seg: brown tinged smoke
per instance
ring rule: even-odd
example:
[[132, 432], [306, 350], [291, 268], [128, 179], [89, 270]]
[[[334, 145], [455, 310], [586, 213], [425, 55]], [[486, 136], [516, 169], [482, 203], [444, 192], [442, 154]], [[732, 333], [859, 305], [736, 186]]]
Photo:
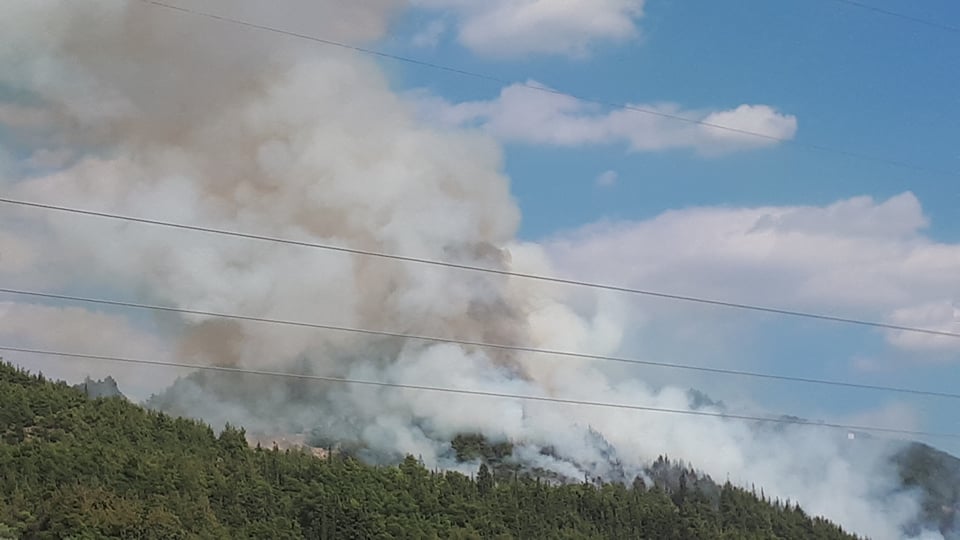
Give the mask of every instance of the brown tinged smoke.
[[[16, 198], [495, 268], [551, 273], [549, 261], [538, 246], [516, 242], [520, 213], [511, 196], [498, 143], [481, 134], [457, 129], [442, 131], [418, 123], [413, 106], [393, 92], [379, 66], [368, 58], [319, 45], [127, 0], [6, 0], [0, 4], [0, 120], [28, 165], [0, 166], [1, 190]], [[0, 215], [0, 274], [5, 282], [226, 313], [506, 344], [612, 353], [618, 349], [625, 322], [613, 298], [579, 300], [566, 290], [504, 277], [273, 244], [24, 210]], [[850, 457], [844, 440], [802, 427], [764, 435], [739, 422], [553, 405], [227, 374], [186, 376], [152, 403], [221, 426], [227, 421], [261, 433], [316, 431], [380, 454], [419, 454], [431, 465], [456, 466], [444, 460], [455, 433], [483, 433], [494, 440], [515, 439], [518, 454], [538, 466], [574, 476], [602, 474], [612, 446], [630, 474], [661, 453], [684, 457], [715, 476], [770, 486], [771, 496], [790, 498], [874, 538], [893, 538], [917, 508], [909, 493], [888, 496], [892, 479], [874, 473], [883, 453]], [[611, 377], [599, 366], [574, 360], [194, 316], [148, 319], [124, 313], [68, 312], [11, 302], [0, 306], [3, 321], [31, 321], [15, 337], [68, 350], [80, 343], [97, 352], [150, 351], [190, 362], [522, 394], [555, 394], [668, 408], [689, 408], [685, 388], [651, 388], [637, 377]], [[399, 2], [383, 0], [343, 1], [176, 0], [176, 4], [356, 44], [381, 38]], [[551, 445], [564, 460], [538, 453]]]

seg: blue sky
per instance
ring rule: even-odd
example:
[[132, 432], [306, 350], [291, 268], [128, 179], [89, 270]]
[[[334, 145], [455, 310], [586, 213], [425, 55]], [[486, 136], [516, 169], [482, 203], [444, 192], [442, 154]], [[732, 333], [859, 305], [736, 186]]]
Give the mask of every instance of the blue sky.
[[[393, 115], [397, 92], [430, 128], [478, 131], [498, 143], [521, 216], [516, 236], [544, 252], [554, 272], [591, 281], [960, 332], [960, 154], [955, 133], [960, 117], [956, 62], [960, 33], [881, 14], [837, 0], [742, 1], [570, 0], [565, 2], [413, 0], [417, 8], [391, 13], [386, 2], [303, 2], [287, 14], [259, 2], [220, 5], [230, 16], [495, 77], [505, 84], [376, 57], [392, 88], [379, 88], [379, 70], [341, 58], [351, 69], [305, 61], [333, 56], [329, 47], [161, 10], [141, 11], [155, 33], [138, 58], [124, 41], [125, 2], [105, 3], [93, 26], [58, 23], [66, 38], [30, 29], [54, 27], [45, 19], [70, 16], [16, 5], [24, 19], [7, 30], [24, 47], [0, 51], [0, 157], [0, 170], [24, 197], [176, 221], [222, 219], [216, 226], [287, 235], [316, 225], [308, 222], [318, 208], [350, 215], [363, 231], [356, 241], [376, 239], [383, 250], [400, 252], [513, 238], [511, 209], [494, 162], [460, 141], [468, 166], [454, 167], [433, 148], [383, 154], [369, 138], [401, 124], [396, 139], [424, 141], [420, 123], [384, 122], [365, 113]], [[129, 298], [147, 296], [220, 310], [279, 312], [342, 317], [349, 309], [325, 313], [300, 289], [309, 286], [327, 307], [351, 289], [299, 274], [311, 265], [294, 257], [266, 266], [260, 251], [195, 239], [189, 251], [182, 236], [38, 217], [22, 222], [14, 215], [0, 254], [9, 256], [0, 274], [18, 283]], [[889, 332], [656, 300], [619, 297], [627, 323], [620, 354], [661, 361], [960, 393], [960, 340], [919, 338]], [[868, 392], [645, 369], [631, 374], [652, 382], [693, 385], [726, 401], [810, 418], [960, 433], [953, 402]], [[72, 316], [88, 325], [68, 338], [97, 338], [96, 325], [108, 326], [133, 355], [175, 355], [165, 341], [132, 317], [120, 324], [97, 313], [55, 312], [19, 306], [42, 324], [20, 323], [28, 330], [63, 327]], [[769, 134], [786, 142], [752, 138], [518, 87], [517, 83], [542, 85], [570, 93]], [[870, 5], [936, 21], [960, 21], [960, 6], [949, 0], [909, 4], [872, 0]], [[291, 195], [277, 203], [248, 195], [246, 173], [260, 167]], [[266, 60], [294, 41], [305, 68], [276, 77]], [[288, 141], [320, 141], [288, 150], [314, 168], [278, 174]], [[808, 148], [812, 145], [913, 164], [915, 169]], [[233, 96], [234, 80], [273, 89], [273, 94]], [[350, 151], [383, 168], [358, 177]], [[236, 134], [250, 134], [249, 154], [227, 146]], [[244, 289], [223, 286], [223, 274], [247, 276]], [[221, 167], [237, 171], [223, 203]], [[439, 178], [419, 177], [418, 151]], [[373, 184], [384, 175], [406, 187], [392, 191]], [[75, 128], [106, 138], [105, 152]], [[88, 49], [66, 51], [72, 39], [92, 40]], [[450, 187], [449, 193], [428, 193], [429, 182]], [[268, 343], [270, 337], [253, 332], [248, 343]], [[342, 24], [323, 9], [354, 18]], [[337, 229], [321, 239], [344, 240]], [[442, 282], [427, 290], [450, 294]], [[191, 39], [169, 40], [170, 31]], [[960, 444], [937, 443], [956, 452]]]
[[[567, 92], [613, 103], [675, 103], [688, 110], [725, 110], [744, 104], [765, 104], [797, 119], [796, 142], [708, 157], [686, 147], [660, 151], [633, 151], [623, 142], [563, 147], [505, 139], [506, 170], [523, 213], [521, 237], [537, 242], [598, 221], [642, 222], [669, 210], [693, 207], [823, 206], [856, 196], [870, 196], [879, 202], [908, 191], [915, 195], [929, 224], [918, 232], [931, 242], [960, 242], [960, 154], [956, 134], [960, 111], [956, 57], [960, 34], [832, 1], [673, 2], [648, 0], [642, 16], [634, 19], [639, 36], [624, 41], [595, 39], [587, 55], [520, 53], [508, 59], [463, 45], [456, 30], [468, 18], [428, 9], [410, 12], [381, 45], [390, 52], [518, 82], [532, 80]], [[952, 391], [960, 390], [959, 350], [954, 348], [927, 362], [926, 352], [889, 346], [879, 331], [731, 312], [727, 316], [754, 328], [726, 350], [732, 365], [768, 372]], [[827, 388], [763, 383], [740, 387], [767, 405], [800, 415], [848, 413], [897, 401], [913, 406], [922, 429], [960, 432], [953, 402]], [[500, 85], [431, 69], [383, 61], [398, 88], [425, 89], [451, 103], [497, 99]], [[935, 21], [960, 21], [960, 5], [947, 0], [908, 4], [875, 0], [869, 5]], [[660, 336], [646, 344], [659, 355], [702, 364], [711, 349]], [[861, 306], [823, 301], [800, 305], [805, 309], [875, 319], [883, 318], [883, 312]], [[911, 164], [921, 170], [802, 148], [807, 143]], [[412, 38], [439, 18], [446, 21], [444, 31], [430, 47], [412, 43]], [[594, 180], [607, 170], [616, 172], [614, 185], [600, 186]], [[856, 369], [866, 357], [887, 366], [877, 370]], [[959, 301], [960, 287], [943, 290], [943, 301]], [[610, 281], [629, 280], [613, 269], [600, 273]], [[758, 303], [779, 304], [779, 297], [757, 298]], [[699, 308], [685, 307], [692, 320]], [[937, 444], [960, 451], [947, 440]]]
[[[662, 0], [171, 0], [151, 4], [118, 0], [80, 3], [0, 1], [0, 187], [10, 198], [419, 257], [438, 258], [652, 290], [960, 333], [960, 160], [956, 60], [960, 34], [855, 7], [847, 0], [666, 1]], [[625, 403], [676, 410], [690, 405], [684, 389], [696, 387], [741, 414], [785, 414], [849, 424], [960, 433], [956, 401], [526, 354], [493, 357], [478, 347], [459, 347], [253, 322], [253, 317], [637, 358], [641, 360], [960, 393], [960, 340], [527, 282], [288, 245], [3, 205], [0, 209], [0, 282], [5, 287], [240, 315], [246, 320], [142, 312], [75, 302], [38, 302], [24, 295], [0, 294], [0, 344], [84, 354], [283, 370], [420, 385]], [[269, 433], [319, 421], [343, 440], [439, 462], [453, 433], [473, 432], [556, 447], [588, 464], [597, 460], [585, 427], [598, 430], [627, 462], [679, 455], [716, 477], [766, 487], [874, 538], [898, 538], [910, 508], [889, 495], [873, 459], [849, 460], [844, 434], [797, 427], [773, 438], [721, 419], [585, 407], [557, 409], [496, 400], [344, 385], [315, 402], [264, 380], [263, 387], [185, 396], [190, 413], [220, 427], [227, 421]], [[162, 391], [190, 370], [12, 353], [7, 358], [56, 378], [113, 377], [134, 400]], [[365, 47], [496, 77], [491, 81], [353, 52], [256, 28], [252, 24]], [[958, 26], [960, 7], [953, 0], [862, 2]], [[657, 117], [528, 88], [538, 85], [657, 112]], [[809, 149], [811, 145], [910, 163], [923, 171]], [[671, 115], [768, 135], [760, 138], [663, 117]], [[929, 440], [960, 455], [960, 440]], [[845, 473], [821, 478], [824, 464]]]
[[[960, 171], [960, 150], [956, 147], [955, 128], [960, 109], [956, 93], [957, 34], [829, 1], [670, 2], [653, 0], [645, 4], [645, 16], [638, 22], [641, 38], [621, 45], [601, 43], [588, 58], [571, 59], [563, 56], [526, 55], [505, 61], [476, 55], [460, 45], [449, 31], [434, 48], [411, 46], [408, 37], [433, 17], [434, 13], [412, 12], [388, 42], [391, 52], [517, 81], [531, 79], [568, 92], [615, 103], [673, 101], [691, 108], [728, 108], [744, 103], [766, 103], [799, 118], [796, 141], [835, 148], [945, 171]], [[508, 169], [524, 211], [523, 235], [532, 239], [604, 217], [631, 219], [650, 216], [666, 209], [693, 205], [822, 204], [853, 195], [867, 194], [882, 198], [909, 190], [917, 194], [931, 220], [931, 233], [942, 240], [960, 240], [960, 192], [955, 175], [928, 173], [788, 146], [714, 159], [699, 159], [690, 152], [633, 153], [615, 145], [569, 152], [520, 145], [508, 146]], [[390, 66], [404, 87], [427, 87], [454, 101], [493, 97], [500, 91], [496, 84], [418, 67]], [[939, 20], [960, 19], [960, 6], [943, 0], [908, 6], [912, 15]], [[621, 180], [614, 190], [596, 190], [592, 178], [608, 169], [616, 170]], [[890, 9], [904, 9], [903, 4], [888, 2]]]

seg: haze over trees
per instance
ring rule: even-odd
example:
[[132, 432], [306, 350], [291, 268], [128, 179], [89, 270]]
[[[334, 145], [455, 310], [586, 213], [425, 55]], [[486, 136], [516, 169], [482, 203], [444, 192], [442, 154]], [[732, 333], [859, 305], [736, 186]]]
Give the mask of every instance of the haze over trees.
[[396, 466], [372, 467], [343, 454], [322, 460], [303, 452], [249, 447], [243, 429], [227, 426], [219, 435], [202, 423], [147, 410], [118, 397], [89, 398], [84, 391], [1, 364], [0, 373], [0, 538], [387, 538], [655, 538], [660, 539], [771, 538], [855, 539], [830, 522], [809, 516], [796, 505], [770, 501], [730, 484], [719, 486], [666, 459], [657, 460], [647, 481], [638, 478], [630, 485], [589, 481], [561, 484], [501, 466], [510, 445], [489, 445], [482, 437], [465, 435], [453, 442], [458, 455], [482, 463], [474, 475], [426, 470], [412, 455]]

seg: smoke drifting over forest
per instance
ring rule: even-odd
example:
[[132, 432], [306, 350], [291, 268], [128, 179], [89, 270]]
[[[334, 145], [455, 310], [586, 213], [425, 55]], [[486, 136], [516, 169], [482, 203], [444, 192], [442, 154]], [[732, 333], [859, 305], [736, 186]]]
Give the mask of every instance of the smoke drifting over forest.
[[[542, 247], [515, 240], [520, 218], [495, 140], [474, 131], [431, 127], [418, 122], [415, 106], [393, 91], [378, 63], [361, 55], [130, 1], [9, 0], [0, 6], [0, 122], [16, 137], [0, 140], [2, 191], [16, 198], [526, 272], [554, 273]], [[503, 277], [101, 220], [7, 208], [2, 215], [0, 276], [9, 284], [158, 303], [192, 309], [601, 354], [617, 352], [627, 328], [623, 299]], [[763, 487], [767, 495], [788, 498], [857, 532], [879, 539], [900, 537], [900, 527], [916, 515], [917, 503], [909, 493], [895, 493], [899, 481], [887, 461], [895, 446], [850, 443], [843, 433], [800, 427], [762, 430], [743, 422], [411, 391], [238, 376], [183, 378], [156, 402], [219, 426], [230, 421], [253, 431], [312, 432], [362, 448], [372, 460], [419, 454], [427, 464], [453, 467], [448, 443], [457, 433], [482, 433], [494, 440], [515, 440], [518, 454], [544, 468], [574, 477], [611, 475], [612, 450], [626, 475], [637, 474], [660, 453], [687, 460], [715, 477]], [[159, 317], [6, 301], [0, 310], [3, 336], [80, 351], [521, 394], [541, 394], [672, 408], [690, 408], [686, 388], [649, 386], [642, 378], [613, 377], [591, 362], [390, 338], [378, 338], [201, 317]], [[359, 45], [383, 36], [400, 2], [327, 0], [272, 2], [207, 0], [190, 6]], [[154, 368], [120, 369], [101, 365], [96, 373], [114, 372], [123, 385], [157, 376]]]

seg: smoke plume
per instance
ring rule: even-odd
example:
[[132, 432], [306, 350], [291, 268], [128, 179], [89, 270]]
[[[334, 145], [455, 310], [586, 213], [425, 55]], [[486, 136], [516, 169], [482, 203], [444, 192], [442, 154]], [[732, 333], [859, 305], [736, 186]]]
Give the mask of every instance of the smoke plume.
[[[514, 239], [520, 218], [495, 140], [475, 132], [426, 126], [418, 122], [415, 107], [393, 91], [377, 63], [357, 54], [129, 0], [7, 0], [0, 5], [0, 169], [3, 191], [16, 198], [503, 269], [552, 274], [549, 258], [539, 246]], [[7, 284], [158, 303], [192, 309], [514, 345], [614, 354], [625, 331], [622, 300], [519, 280], [291, 246], [51, 213], [3, 208], [0, 236], [0, 276]], [[741, 422], [413, 391], [238, 376], [183, 377], [155, 403], [221, 425], [229, 420], [253, 431], [310, 432], [360, 448], [371, 459], [388, 460], [410, 452], [432, 465], [454, 467], [449, 442], [458, 433], [479, 432], [494, 440], [516, 440], [519, 456], [564, 475], [609, 475], [612, 447], [626, 475], [636, 475], [660, 453], [684, 459], [716, 477], [765, 487], [766, 494], [792, 500], [871, 538], [896, 538], [918, 508], [909, 494], [896, 494], [896, 475], [883, 468], [892, 449], [882, 445], [851, 446], [843, 434], [797, 427], [766, 431]], [[0, 312], [2, 338], [93, 353], [124, 354], [220, 365], [523, 394], [547, 395], [681, 409], [691, 407], [685, 388], [652, 387], [639, 378], [614, 377], [587, 361], [193, 316], [174, 317], [6, 302]], [[383, 36], [398, 5], [390, 0], [182, 1], [178, 4], [351, 43], [369, 42]], [[82, 365], [95, 376], [111, 373], [147, 391], [150, 381], [169, 385], [173, 376], [145, 367], [119, 373], [109, 366]]]

